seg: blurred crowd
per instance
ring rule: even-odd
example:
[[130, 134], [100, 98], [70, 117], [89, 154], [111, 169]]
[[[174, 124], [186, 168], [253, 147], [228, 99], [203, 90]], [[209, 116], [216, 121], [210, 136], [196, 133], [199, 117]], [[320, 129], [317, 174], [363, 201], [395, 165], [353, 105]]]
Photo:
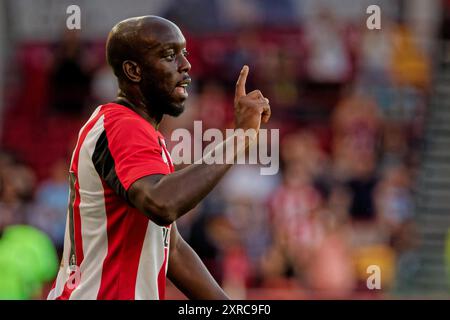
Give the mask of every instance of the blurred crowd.
[[[419, 45], [407, 25], [385, 19], [381, 31], [365, 29], [365, 23], [353, 24], [342, 21], [325, 9], [301, 25], [275, 28], [247, 27], [238, 32], [195, 35], [185, 30], [193, 81], [185, 113], [180, 118], [163, 120], [162, 131], [168, 138], [173, 128], [184, 127], [192, 130], [194, 120], [203, 120], [203, 128], [226, 128], [232, 126], [234, 83], [242, 64], [250, 65], [248, 90], [259, 89], [270, 99], [273, 113], [269, 128], [280, 129], [280, 173], [272, 176], [260, 176], [258, 165], [237, 165], [201, 204], [178, 221], [178, 228], [232, 298], [280, 298], [284, 299], [336, 297], [345, 298], [373, 295], [382, 297], [395, 293], [400, 283], [412, 276], [415, 263], [414, 249], [417, 244], [416, 227], [414, 223], [414, 183], [419, 162], [418, 143], [422, 135], [423, 118], [430, 85], [431, 69], [430, 58]], [[21, 83], [26, 88], [12, 90], [4, 124], [0, 157], [0, 230], [7, 230], [8, 226], [26, 224], [45, 232], [61, 255], [66, 219], [68, 194], [67, 169], [79, 125], [97, 105], [113, 100], [117, 89], [114, 77], [104, 62], [103, 42], [85, 43], [76, 32], [70, 31], [56, 44], [27, 44], [17, 56], [20, 78], [13, 83]], [[371, 264], [381, 268], [381, 290], [368, 290], [368, 268]], [[169, 298], [182, 297], [175, 289], [169, 287]], [[15, 128], [28, 126], [25, 132], [19, 133]], [[30, 136], [32, 146], [19, 134]], [[30, 108], [26, 99], [34, 99]], [[40, 85], [38, 94], [33, 88]]]

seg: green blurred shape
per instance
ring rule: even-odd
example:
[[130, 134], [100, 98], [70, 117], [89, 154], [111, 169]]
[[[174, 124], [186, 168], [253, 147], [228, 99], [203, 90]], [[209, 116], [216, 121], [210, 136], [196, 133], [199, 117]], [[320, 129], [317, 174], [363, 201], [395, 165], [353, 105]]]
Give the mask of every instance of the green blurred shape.
[[[31, 298], [40, 294], [43, 283], [51, 281], [55, 276], [58, 269], [58, 257], [53, 244], [48, 236], [44, 233], [30, 226], [22, 225], [15, 225], [5, 229], [3, 236], [0, 240], [0, 270], [7, 270], [3, 275], [0, 271], [0, 285], [2, 282], [4, 287], [0, 286], [0, 298], [7, 299], [12, 299]], [[24, 294], [20, 289], [24, 287]], [[17, 287], [12, 284], [17, 282]]]
[[25, 300], [30, 298], [28, 291], [19, 270], [9, 261], [5, 260], [0, 252], [0, 300]]

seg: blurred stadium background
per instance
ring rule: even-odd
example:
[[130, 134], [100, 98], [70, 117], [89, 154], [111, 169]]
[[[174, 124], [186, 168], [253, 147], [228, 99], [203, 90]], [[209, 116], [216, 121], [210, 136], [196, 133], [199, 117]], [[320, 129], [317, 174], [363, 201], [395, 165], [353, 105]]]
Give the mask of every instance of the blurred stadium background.
[[[65, 227], [68, 188], [67, 170], [78, 129], [96, 105], [112, 100], [116, 92], [115, 81], [105, 62], [104, 46], [107, 33], [113, 25], [124, 18], [146, 14], [161, 15], [177, 23], [187, 37], [193, 80], [187, 110], [179, 119], [165, 119], [162, 130], [169, 138], [171, 130], [178, 127], [192, 128], [194, 120], [203, 120], [203, 127], [226, 128], [232, 120], [232, 102], [236, 77], [243, 63], [251, 67], [248, 89], [259, 88], [270, 98], [273, 112], [270, 128], [280, 128], [281, 171], [275, 176], [260, 176], [258, 166], [236, 166], [204, 202], [178, 222], [179, 230], [198, 253], [227, 292], [235, 299], [408, 298], [449, 298], [450, 292], [450, 1], [430, 0], [327, 0], [227, 0], [97, 0], [93, 1], [39, 0], [0, 0], [0, 232], [0, 299], [45, 299], [59, 263]], [[66, 7], [75, 3], [81, 7], [81, 31], [66, 30]], [[368, 30], [366, 9], [371, 3], [381, 6], [381, 30]], [[378, 265], [381, 270], [381, 290], [369, 290], [366, 285], [368, 265]], [[168, 299], [183, 299], [183, 295], [169, 284]]]

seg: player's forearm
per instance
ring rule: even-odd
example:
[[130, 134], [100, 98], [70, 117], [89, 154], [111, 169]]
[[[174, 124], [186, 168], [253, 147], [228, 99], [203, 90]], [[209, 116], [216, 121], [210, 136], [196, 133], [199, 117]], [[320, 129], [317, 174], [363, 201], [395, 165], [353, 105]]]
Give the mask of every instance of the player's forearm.
[[[151, 178], [146, 178], [138, 183], [132, 190], [129, 195], [130, 201], [141, 211], [147, 215], [158, 224], [165, 225], [169, 224], [176, 220], [193, 208], [215, 187], [220, 180], [231, 167], [238, 154], [245, 151], [248, 147], [248, 140], [244, 143], [238, 143], [238, 137], [232, 137], [216, 147], [212, 153], [206, 155], [201, 164], [193, 164], [177, 172], [161, 177], [156, 181]], [[226, 148], [230, 149], [235, 151], [228, 154], [224, 164], [209, 164], [208, 157], [211, 157], [214, 152], [223, 152]]]
[[167, 212], [169, 220], [174, 221], [192, 209], [212, 190], [231, 167], [231, 164], [214, 164], [210, 165], [204, 164], [194, 164], [170, 175], [164, 176], [155, 188], [155, 195], [157, 193], [167, 205]]
[[176, 250], [171, 251], [169, 256], [168, 277], [180, 291], [182, 291], [189, 299], [202, 300], [228, 300], [229, 298], [214, 279], [198, 256], [194, 251], [182, 238], [177, 241]]
[[128, 192], [128, 200], [140, 211], [156, 223], [160, 225], [168, 225], [172, 223], [198, 204], [215, 186], [229, 169], [231, 165], [224, 164], [220, 165], [194, 164], [174, 173], [164, 176], [148, 176], [140, 179], [133, 184]]

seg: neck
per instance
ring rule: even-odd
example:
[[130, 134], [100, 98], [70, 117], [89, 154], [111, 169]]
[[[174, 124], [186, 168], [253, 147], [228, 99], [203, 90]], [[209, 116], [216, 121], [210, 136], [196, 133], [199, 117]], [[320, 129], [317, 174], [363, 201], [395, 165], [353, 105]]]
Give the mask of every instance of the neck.
[[139, 90], [136, 92], [129, 92], [131, 91], [126, 92], [120, 89], [117, 98], [118, 102], [122, 104], [131, 109], [137, 113], [147, 121], [157, 130], [162, 119], [163, 115], [155, 115], [150, 112], [151, 109], [148, 103]]

